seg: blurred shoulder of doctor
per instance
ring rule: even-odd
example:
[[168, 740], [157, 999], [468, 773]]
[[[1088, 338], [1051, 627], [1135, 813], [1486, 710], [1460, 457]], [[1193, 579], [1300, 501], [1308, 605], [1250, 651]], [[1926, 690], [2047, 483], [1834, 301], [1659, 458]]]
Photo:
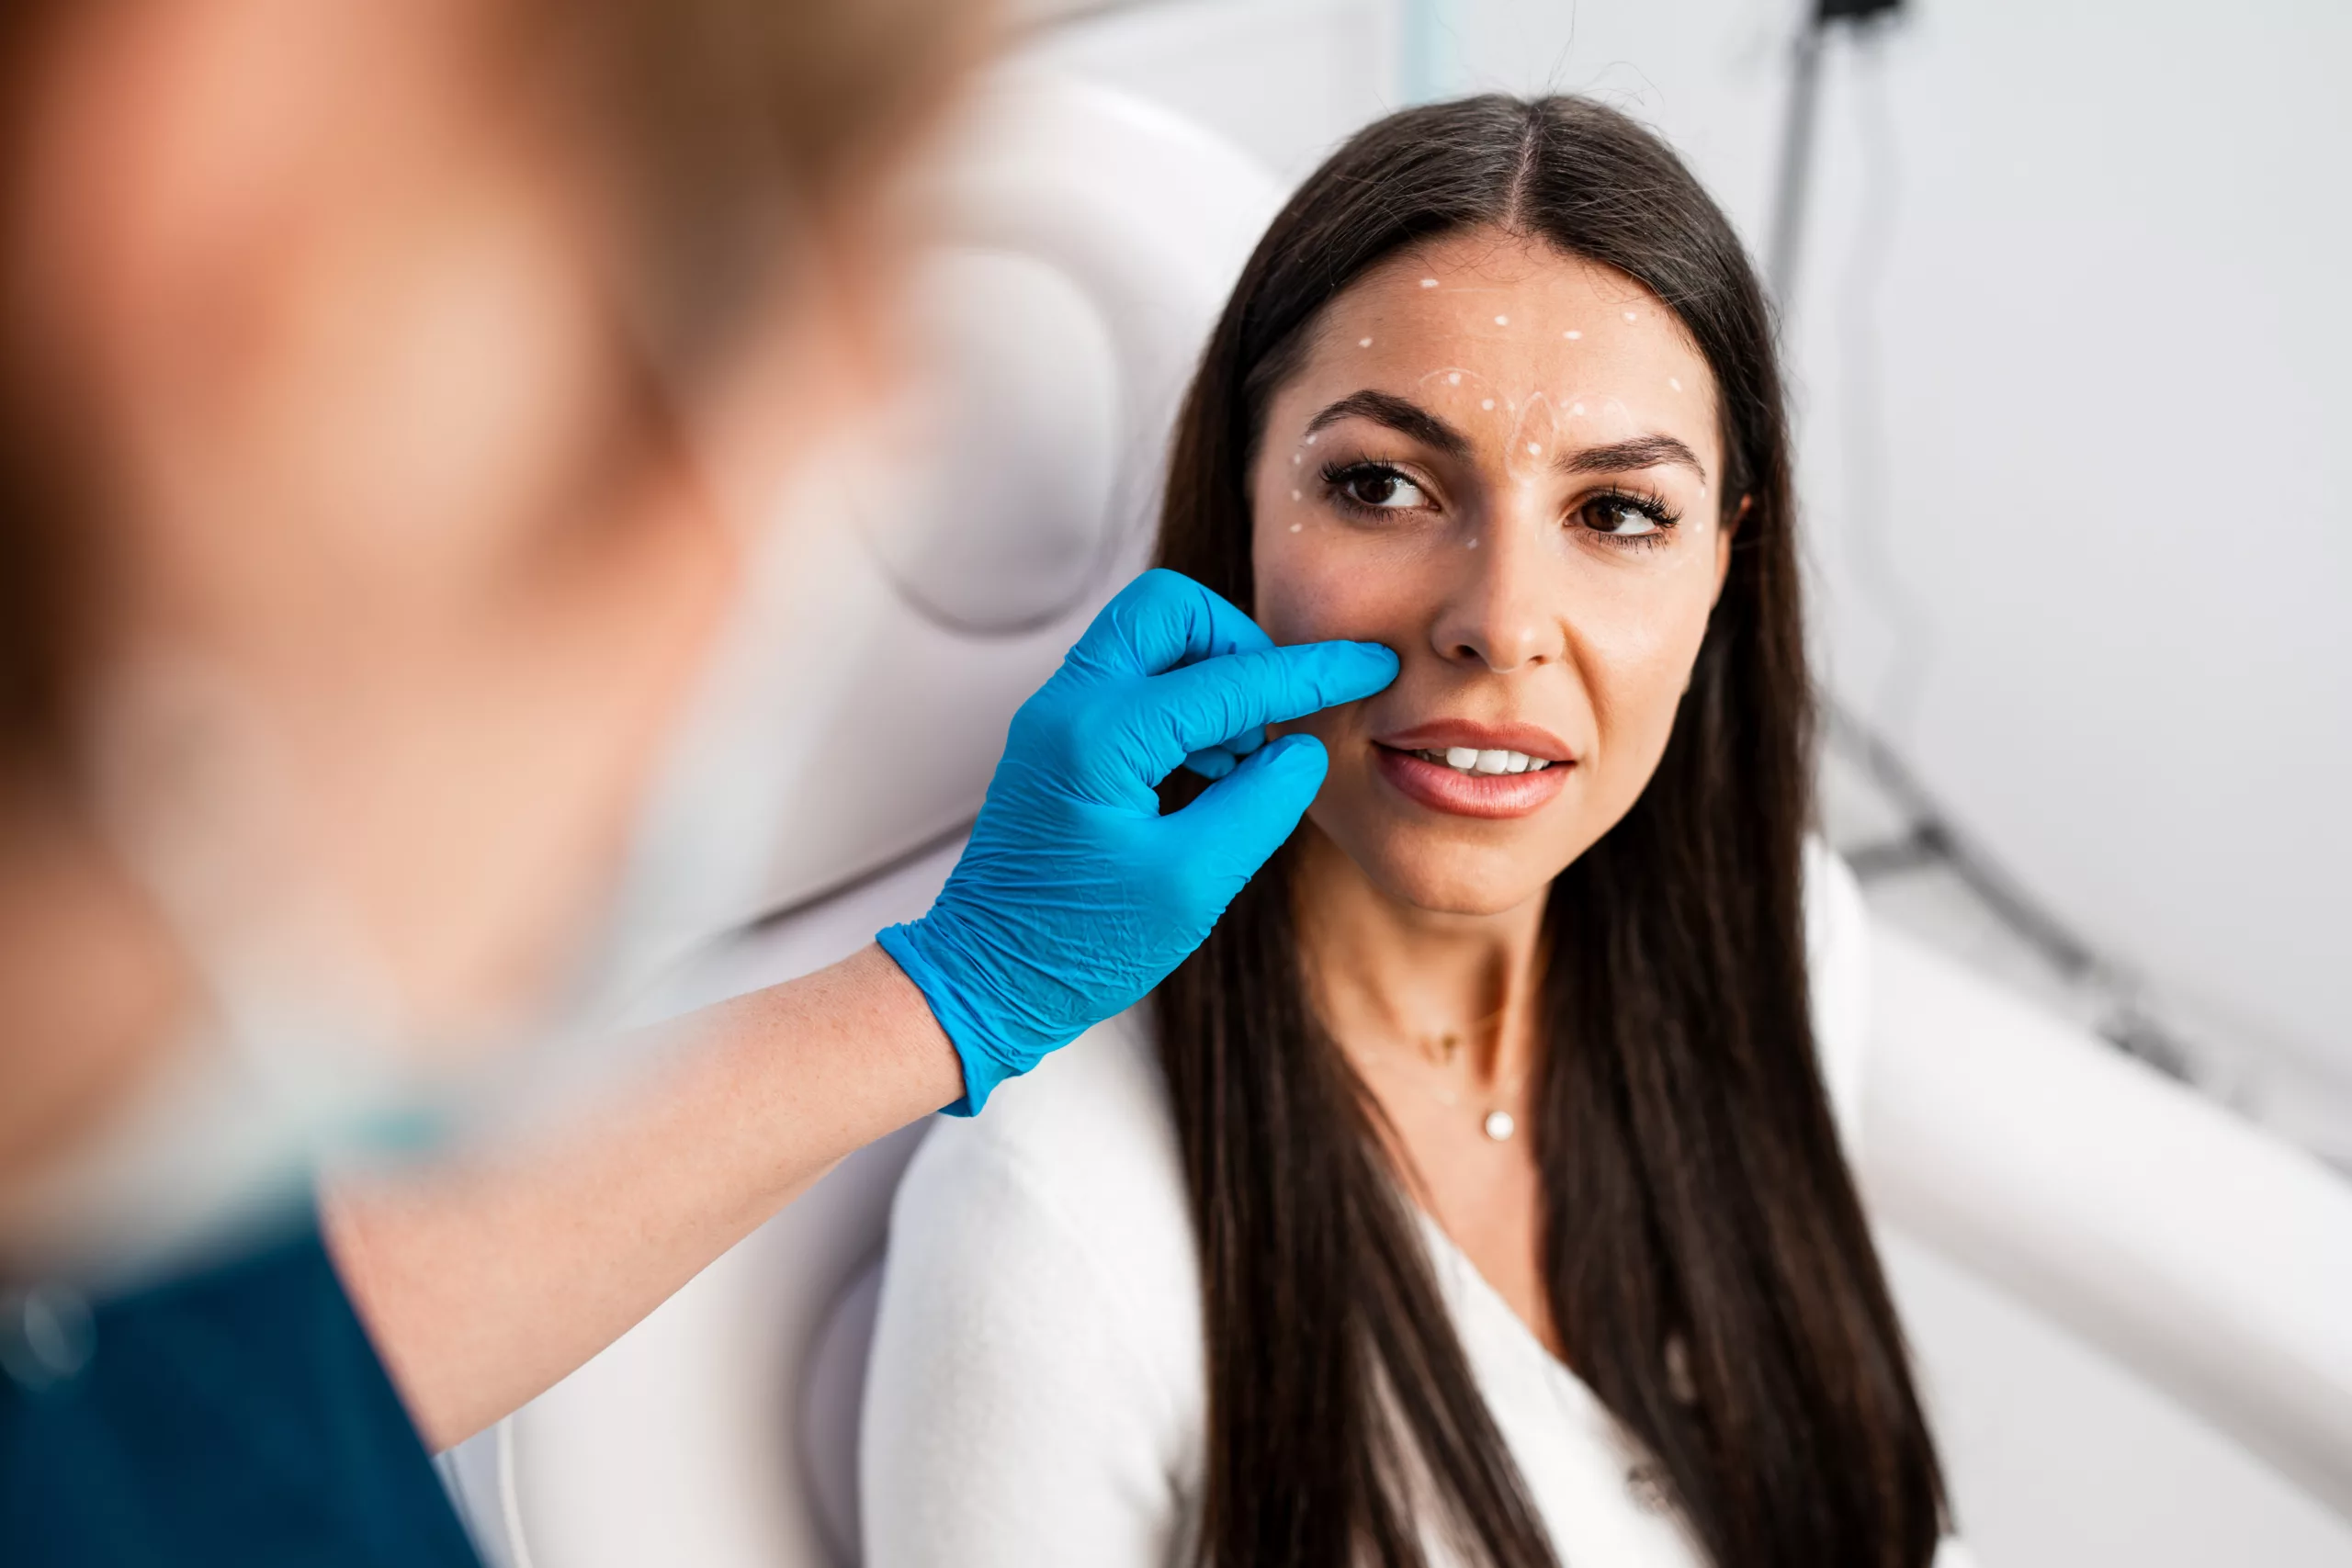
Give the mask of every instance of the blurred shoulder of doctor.
[[[893, 179], [985, 29], [949, 1], [357, 0], [10, 0], [0, 26], [0, 1559], [464, 1562], [469, 1551], [424, 1460], [562, 1377], [859, 1143], [945, 1104], [977, 1110], [991, 1084], [1148, 989], [1295, 821], [1321, 774], [1310, 742], [1261, 746], [1258, 725], [1382, 684], [1375, 649], [1306, 665], [1175, 579], [1125, 595], [1013, 728], [1027, 765], [999, 785], [940, 908], [839, 966], [706, 1015], [652, 1087], [495, 1163], [363, 1183], [257, 1228], [249, 1198], [282, 1155], [273, 1127], [329, 1124], [388, 1059], [408, 1073], [522, 1037], [594, 940], [640, 798], [737, 581], [750, 519], [811, 442], [885, 379]], [[1186, 755], [1233, 787], [1184, 830], [1148, 825], [1151, 778]], [[1237, 651], [1242, 686], [1177, 685], [1163, 671]], [[1073, 939], [1056, 909], [1131, 902]], [[256, 1103], [253, 1063], [293, 1061]]]

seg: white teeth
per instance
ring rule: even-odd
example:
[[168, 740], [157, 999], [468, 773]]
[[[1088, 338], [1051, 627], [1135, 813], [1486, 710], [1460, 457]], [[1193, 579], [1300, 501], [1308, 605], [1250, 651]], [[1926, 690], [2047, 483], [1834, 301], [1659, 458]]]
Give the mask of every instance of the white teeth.
[[1481, 750], [1464, 747], [1454, 747], [1442, 750], [1421, 750], [1414, 753], [1425, 760], [1449, 766], [1460, 771], [1486, 775], [1501, 775], [1541, 771], [1554, 764], [1547, 760], [1532, 758], [1523, 753], [1501, 749]]

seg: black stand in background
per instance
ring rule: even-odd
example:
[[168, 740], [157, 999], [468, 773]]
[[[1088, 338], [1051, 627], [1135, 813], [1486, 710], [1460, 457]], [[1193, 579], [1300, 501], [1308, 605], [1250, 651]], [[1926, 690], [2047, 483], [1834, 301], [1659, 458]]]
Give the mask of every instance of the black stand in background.
[[[1905, 871], [1939, 866], [1957, 878], [1996, 921], [2050, 964], [2064, 981], [2104, 994], [2098, 1033], [2121, 1049], [2177, 1077], [2187, 1077], [2190, 1053], [2140, 1007], [2129, 968], [2109, 960], [2024, 888], [2019, 880], [1948, 815], [1907, 762], [1871, 721], [1825, 690], [1821, 697], [1829, 744], [1861, 770], [1903, 816], [1906, 829], [1893, 840], [1848, 849], [1847, 858], [1863, 881]], [[1791, 86], [1773, 201], [1767, 267], [1768, 283], [1785, 320], [1792, 310], [1815, 148], [1822, 53], [1834, 34], [1884, 25], [1901, 12], [1904, 0], [1815, 0], [1793, 46]]]

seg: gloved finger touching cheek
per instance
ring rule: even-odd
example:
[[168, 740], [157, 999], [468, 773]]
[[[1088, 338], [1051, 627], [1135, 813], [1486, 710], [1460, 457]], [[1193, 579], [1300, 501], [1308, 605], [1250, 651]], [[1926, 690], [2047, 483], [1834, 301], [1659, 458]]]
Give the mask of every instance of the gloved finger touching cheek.
[[[933, 908], [920, 920], [885, 930], [876, 939], [921, 989], [963, 1060], [967, 1094], [952, 1111], [977, 1111], [994, 1085], [1142, 998], [1200, 943], [1237, 892], [1294, 829], [1324, 778], [1322, 746], [1305, 735], [1264, 744], [1263, 726], [1369, 695], [1395, 678], [1396, 658], [1379, 645], [1333, 642], [1275, 648], [1246, 615], [1214, 592], [1170, 571], [1142, 576], [1107, 605], [1055, 675], [1020, 710], [965, 853]], [[1161, 817], [1154, 785], [1185, 763], [1218, 781], [1183, 810]]]

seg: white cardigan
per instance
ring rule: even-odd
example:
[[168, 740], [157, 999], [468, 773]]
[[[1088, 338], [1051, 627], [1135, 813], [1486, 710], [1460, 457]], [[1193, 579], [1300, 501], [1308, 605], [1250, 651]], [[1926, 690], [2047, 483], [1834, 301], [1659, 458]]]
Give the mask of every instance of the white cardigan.
[[[1180, 1563], [1196, 1529], [1203, 1460], [1205, 1383], [1197, 1260], [1171, 1117], [1144, 1008], [1101, 1026], [1023, 1078], [1000, 1087], [981, 1118], [943, 1122], [930, 1134], [899, 1191], [865, 1405], [860, 1466], [865, 1561], [873, 1568], [1155, 1568]], [[1437, 1225], [1423, 1218], [1436, 1278], [1479, 1387], [1565, 1563], [1579, 1568], [1698, 1568], [1703, 1562], [1677, 1517], [1634, 1473], [1642, 1455], [1579, 1378], [1546, 1350]], [[1850, 874], [1824, 851], [1808, 860], [1808, 929], [1818, 1039], [1832, 1101], [1850, 1141], [1859, 1101], [1867, 980], [1866, 924]], [[1962, 1562], [1948, 1543], [1938, 1568]]]

